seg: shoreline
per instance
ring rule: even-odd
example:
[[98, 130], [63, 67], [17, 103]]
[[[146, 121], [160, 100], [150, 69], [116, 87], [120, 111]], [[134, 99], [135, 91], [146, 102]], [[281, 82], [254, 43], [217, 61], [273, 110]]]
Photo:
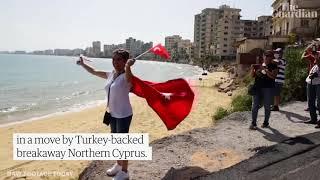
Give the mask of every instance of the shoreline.
[[[28, 122], [36, 121], [52, 117], [57, 116], [61, 116], [69, 113], [78, 112], [84, 110], [93, 108], [97, 108], [105, 104], [107, 100], [103, 99], [100, 100], [96, 100], [85, 103], [80, 104], [80, 107], [74, 107], [78, 104], [75, 104], [70, 107], [67, 106], [62, 108], [66, 109], [65, 110], [54, 112], [49, 113], [32, 117], [24, 119], [23, 118], [19, 118], [16, 120], [12, 120], [12, 122], [7, 122], [9, 121], [1, 122], [0, 120], [0, 128], [5, 127], [14, 126], [12, 125], [20, 124]], [[190, 85], [191, 87], [195, 87], [198, 85], [193, 84], [192, 86], [191, 82], [192, 83], [198, 79], [200, 75], [193, 75], [195, 76], [187, 77], [183, 77]], [[131, 97], [135, 96], [137, 96], [132, 93], [129, 94], [131, 100]], [[196, 66], [193, 66], [199, 69], [199, 73], [201, 71], [200, 67]]]
[[[85, 104], [82, 104], [81, 107], [76, 108], [72, 107], [66, 110], [55, 112], [43, 115], [33, 117], [22, 120], [14, 120], [11, 122], [7, 122], [1, 123], [0, 121], [0, 128], [5, 127], [13, 126], [14, 125], [26, 123], [40, 120], [50, 118], [56, 116], [62, 116], [71, 113], [79, 112], [87, 109], [96, 108], [103, 105], [106, 102], [101, 102], [105, 100], [95, 100], [97, 101], [92, 101]], [[95, 102], [97, 102], [97, 104], [92, 104]]]

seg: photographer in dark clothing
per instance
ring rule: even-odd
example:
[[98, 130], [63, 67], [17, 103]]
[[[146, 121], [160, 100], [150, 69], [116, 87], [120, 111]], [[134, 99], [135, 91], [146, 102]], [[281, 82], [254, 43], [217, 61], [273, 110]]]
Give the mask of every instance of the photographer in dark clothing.
[[259, 106], [263, 100], [264, 105], [265, 113], [264, 121], [261, 127], [265, 128], [269, 127], [269, 121], [271, 110], [271, 103], [273, 98], [272, 91], [275, 85], [275, 79], [277, 75], [278, 71], [277, 64], [272, 63], [272, 61], [274, 57], [274, 55], [272, 51], [266, 51], [263, 56], [264, 62], [262, 65], [253, 65], [252, 68], [252, 74], [255, 79], [256, 92], [253, 96], [252, 113], [252, 122], [249, 128], [252, 130], [257, 130], [257, 120], [259, 108]]

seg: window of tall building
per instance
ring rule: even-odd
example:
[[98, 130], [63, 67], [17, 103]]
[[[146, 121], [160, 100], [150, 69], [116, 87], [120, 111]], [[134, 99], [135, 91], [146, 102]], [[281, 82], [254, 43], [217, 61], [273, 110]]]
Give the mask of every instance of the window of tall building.
[[229, 34], [227, 33], [229, 32], [224, 32], [225, 35]]
[[227, 41], [229, 39], [225, 38], [224, 37], [224, 41]]
[[227, 47], [227, 44], [224, 44], [224, 47]]
[[227, 21], [225, 21], [225, 23], [230, 23]]
[[227, 50], [223, 50], [224, 53], [227, 53]]
[[226, 26], [223, 28], [228, 29], [228, 26]]

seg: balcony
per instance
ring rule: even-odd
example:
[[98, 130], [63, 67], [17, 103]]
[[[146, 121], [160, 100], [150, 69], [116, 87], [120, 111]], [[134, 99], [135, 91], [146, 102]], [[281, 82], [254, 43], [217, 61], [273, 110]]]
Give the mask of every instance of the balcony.
[[273, 34], [272, 35], [272, 36], [281, 37], [287, 37], [288, 36], [288, 32], [286, 31], [281, 30], [283, 31], [278, 31]]
[[273, 35], [269, 36], [269, 42], [274, 43], [288, 43], [289, 41], [289, 36], [281, 35]]

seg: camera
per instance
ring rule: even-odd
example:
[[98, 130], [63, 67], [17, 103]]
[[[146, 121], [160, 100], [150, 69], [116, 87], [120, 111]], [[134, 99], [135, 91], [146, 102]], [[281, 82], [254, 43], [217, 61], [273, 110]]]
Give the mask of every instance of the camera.
[[314, 78], [318, 77], [318, 73], [314, 72], [316, 73], [310, 73], [309, 77], [310, 79], [314, 79]]
[[257, 70], [262, 66], [259, 64], [252, 64], [251, 67], [256, 70]]
[[317, 54], [317, 47], [318, 46], [314, 45], [312, 47], [312, 54], [315, 55]]

